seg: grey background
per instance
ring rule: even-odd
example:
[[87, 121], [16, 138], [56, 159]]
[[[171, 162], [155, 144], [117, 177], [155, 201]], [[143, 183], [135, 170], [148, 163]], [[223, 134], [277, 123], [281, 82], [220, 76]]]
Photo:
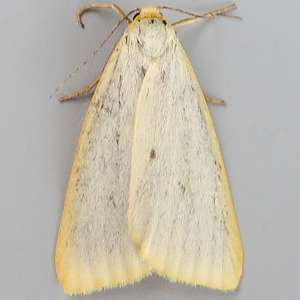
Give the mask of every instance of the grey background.
[[[239, 7], [234, 13], [244, 17], [243, 21], [226, 18], [202, 21], [177, 30], [186, 49], [205, 93], [210, 96], [227, 100], [227, 107], [210, 105], [228, 172], [241, 231], [245, 254], [244, 275], [238, 290], [232, 293], [224, 293], [170, 282], [156, 275], [146, 278], [141, 282], [127, 287], [108, 290], [88, 296], [77, 296], [78, 299], [281, 299], [299, 299], [300, 272], [299, 213], [300, 142], [299, 57], [300, 2], [295, 0], [251, 1], [236, 0]], [[84, 5], [91, 4], [90, 0], [31, 0], [15, 1], [1, 0], [0, 9], [1, 64], [0, 125], [0, 299], [68, 299], [57, 281], [54, 266], [55, 244], [69, 175], [82, 123], [89, 101], [89, 97], [64, 103], [57, 102], [58, 97], [87, 86], [99, 73], [122, 29], [115, 35], [89, 64], [79, 72], [49, 101], [49, 97], [61, 80], [85, 60], [116, 24], [119, 17], [110, 11], [87, 14], [84, 18], [87, 29], [83, 30], [77, 25], [76, 12]], [[230, 4], [226, 1], [193, 0], [177, 1], [166, 0], [149, 2], [143, 1], [116, 1], [125, 12], [140, 6], [165, 4], [199, 13], [205, 12]], [[165, 14], [170, 20], [183, 17], [166, 10]]]

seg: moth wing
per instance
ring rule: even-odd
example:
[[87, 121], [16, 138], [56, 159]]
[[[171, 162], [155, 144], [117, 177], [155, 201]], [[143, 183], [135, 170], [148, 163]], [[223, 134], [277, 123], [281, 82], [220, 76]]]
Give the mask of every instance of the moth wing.
[[141, 260], [135, 247], [129, 236], [127, 218], [131, 158], [134, 118], [136, 102], [143, 79], [142, 68], [137, 68], [140, 62], [140, 57], [135, 55], [136, 50], [131, 44], [129, 47], [124, 35], [117, 44], [106, 65], [97, 88], [91, 101], [83, 126], [68, 187], [63, 215], [57, 242], [56, 257], [56, 266], [58, 278], [67, 293], [72, 294], [87, 293], [109, 287], [120, 286], [139, 280], [150, 272], [150, 268]]
[[136, 117], [132, 150], [132, 161], [129, 208], [129, 231], [143, 258], [156, 271], [172, 280], [224, 290], [231, 290], [236, 288], [242, 274], [243, 262], [243, 253], [239, 230], [232, 201], [230, 189], [214, 126], [204, 96], [192, 67], [179, 41], [174, 53], [166, 53], [159, 59], [154, 60], [147, 71], [136, 110]]

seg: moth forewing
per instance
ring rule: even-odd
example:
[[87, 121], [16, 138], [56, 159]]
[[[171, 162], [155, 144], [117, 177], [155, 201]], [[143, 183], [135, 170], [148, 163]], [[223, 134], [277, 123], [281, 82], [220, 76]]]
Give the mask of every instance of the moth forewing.
[[56, 256], [56, 267], [59, 280], [67, 293], [72, 294], [84, 294], [110, 287], [121, 286], [141, 279], [152, 271], [149, 267], [143, 262], [129, 236], [127, 221], [127, 215], [132, 143], [135, 108], [143, 78], [141, 72], [137, 72], [135, 67], [141, 63], [136, 55], [137, 49], [127, 43], [127, 30], [112, 53], [107, 63], [91, 102], [83, 125], [69, 183], [62, 220], [57, 243]]
[[229, 185], [215, 130], [204, 96], [192, 67], [180, 43], [173, 27], [168, 23], [165, 27], [159, 17], [155, 18], [152, 13], [148, 17], [146, 11], [140, 20], [148, 34], [144, 33], [142, 41], [143, 49], [147, 49], [147, 56], [152, 42], [151, 35], [155, 32], [155, 39], [164, 40], [163, 46], [158, 46], [162, 53], [159, 57], [156, 56], [157, 50], [153, 51], [153, 59], [150, 63], [142, 85], [136, 110], [134, 134], [133, 138], [128, 222], [131, 235], [138, 248], [143, 259], [156, 271], [172, 280], [223, 290], [232, 290], [236, 288], [242, 274], [243, 254], [238, 225], [233, 207]]

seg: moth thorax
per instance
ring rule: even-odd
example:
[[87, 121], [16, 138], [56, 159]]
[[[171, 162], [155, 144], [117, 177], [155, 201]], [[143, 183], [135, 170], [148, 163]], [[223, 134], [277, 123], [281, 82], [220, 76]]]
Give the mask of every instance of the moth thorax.
[[153, 18], [146, 18], [148, 19], [143, 19], [138, 22], [137, 27], [138, 25], [137, 36], [137, 41], [142, 52], [146, 55], [154, 58], [160, 56], [164, 53], [166, 48], [167, 32], [167, 25], [165, 21], [161, 19]]

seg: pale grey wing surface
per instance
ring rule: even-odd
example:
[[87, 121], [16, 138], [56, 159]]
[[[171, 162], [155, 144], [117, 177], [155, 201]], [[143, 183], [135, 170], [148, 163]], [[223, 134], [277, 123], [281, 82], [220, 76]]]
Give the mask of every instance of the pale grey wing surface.
[[130, 189], [129, 226], [131, 236], [139, 248], [142, 257], [159, 273], [166, 276], [172, 280], [201, 285], [224, 290], [234, 289], [238, 284], [242, 271], [242, 249], [239, 231], [232, 203], [230, 190], [225, 169], [215, 131], [205, 99], [190, 63], [176, 37], [177, 46], [151, 62], [145, 76], [136, 110], [136, 117], [132, 150], [132, 163]]
[[143, 59], [130, 39], [130, 34], [127, 30], [116, 46], [107, 63], [97, 88], [90, 104], [82, 130], [71, 175], [58, 239], [56, 255], [56, 266], [59, 279], [66, 292], [72, 294], [87, 293], [104, 288], [121, 285], [138, 280], [150, 272], [150, 268], [141, 260], [135, 247], [129, 237], [127, 219], [127, 215], [131, 160], [131, 152], [136, 103], [144, 77], [142, 69]]

